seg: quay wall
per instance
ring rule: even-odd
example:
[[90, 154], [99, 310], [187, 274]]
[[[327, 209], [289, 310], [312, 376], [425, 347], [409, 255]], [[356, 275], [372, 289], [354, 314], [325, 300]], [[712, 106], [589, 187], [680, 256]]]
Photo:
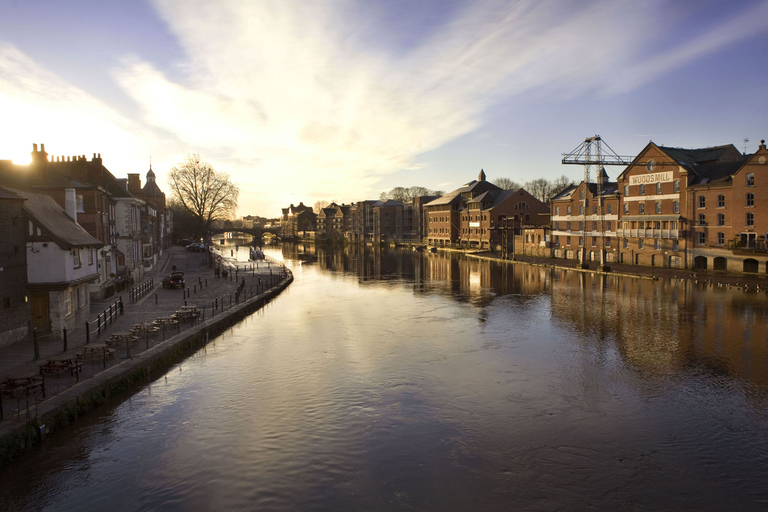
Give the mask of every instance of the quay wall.
[[291, 271], [285, 268], [286, 277], [273, 287], [216, 316], [208, 319], [144, 351], [89, 378], [46, 400], [30, 408], [35, 417], [23, 424], [15, 426], [3, 425], [0, 430], [0, 468], [42, 441], [46, 436], [55, 434], [68, 425], [97, 408], [109, 400], [134, 391], [148, 382], [161, 377], [172, 366], [195, 352], [210, 340], [260, 308], [283, 291], [294, 280]]

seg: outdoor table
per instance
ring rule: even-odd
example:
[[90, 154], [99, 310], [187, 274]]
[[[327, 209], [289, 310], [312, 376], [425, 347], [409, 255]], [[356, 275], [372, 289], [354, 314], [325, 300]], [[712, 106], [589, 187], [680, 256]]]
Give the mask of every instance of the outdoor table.
[[73, 375], [81, 370], [81, 364], [77, 359], [64, 356], [50, 359], [45, 363], [39, 366], [39, 371], [41, 376], [45, 374], [54, 374], [58, 375], [63, 372], [69, 370], [70, 374]]
[[44, 395], [44, 384], [42, 379], [38, 377], [34, 372], [24, 372], [26, 373], [12, 375], [8, 376], [4, 382], [0, 386], [0, 392], [9, 396], [17, 397], [22, 396], [22, 391], [24, 395], [29, 396], [30, 392], [33, 393], [39, 389], [43, 389], [43, 397]]
[[177, 322], [176, 318], [172, 316], [168, 316], [166, 317], [158, 317], [154, 322], [158, 325], [169, 325], [173, 324]]
[[107, 344], [95, 343], [82, 347], [82, 351], [81, 353], [83, 358], [87, 358], [91, 356], [114, 356], [114, 349], [110, 348]]
[[132, 332], [128, 331], [121, 331], [117, 332], [113, 332], [107, 342], [109, 344], [119, 344], [125, 342], [136, 341], [137, 339], [136, 335]]

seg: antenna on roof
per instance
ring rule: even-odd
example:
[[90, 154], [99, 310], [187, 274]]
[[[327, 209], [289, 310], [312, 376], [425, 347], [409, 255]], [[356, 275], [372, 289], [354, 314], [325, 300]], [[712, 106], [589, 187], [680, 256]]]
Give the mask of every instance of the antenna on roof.
[[749, 141], [748, 137], [743, 139], [744, 143], [744, 155], [746, 155], [747, 151], [747, 144]]

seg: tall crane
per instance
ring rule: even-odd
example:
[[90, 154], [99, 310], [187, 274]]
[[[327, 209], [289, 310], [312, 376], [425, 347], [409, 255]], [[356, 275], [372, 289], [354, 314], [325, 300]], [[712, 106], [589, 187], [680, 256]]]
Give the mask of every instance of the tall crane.
[[[604, 167], [608, 165], [621, 165], [628, 166], [635, 157], [621, 156], [616, 153], [598, 135], [586, 138], [579, 146], [569, 153], [563, 155], [562, 164], [584, 165], [584, 182], [587, 186], [590, 181], [590, 171], [592, 166], [596, 166], [597, 170], [596, 182], [597, 188], [597, 214], [600, 234], [599, 241], [600, 266], [605, 268], [605, 252], [604, 239], [605, 235], [602, 187], [603, 182], [601, 174], [605, 172]], [[585, 193], [581, 203], [582, 214], [581, 229], [581, 235], [582, 245], [580, 251], [580, 260], [583, 267], [587, 266], [586, 253], [586, 233], [588, 210], [588, 194]]]

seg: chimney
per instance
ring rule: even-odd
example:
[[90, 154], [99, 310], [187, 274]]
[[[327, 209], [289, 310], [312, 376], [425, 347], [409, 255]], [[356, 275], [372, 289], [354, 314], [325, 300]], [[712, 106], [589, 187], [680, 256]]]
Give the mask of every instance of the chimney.
[[70, 216], [77, 223], [77, 214], [76, 193], [74, 188], [67, 188], [64, 190], [65, 196], [65, 210], [68, 216]]
[[127, 173], [128, 181], [128, 191], [133, 194], [137, 194], [141, 192], [140, 174], [136, 173]]

